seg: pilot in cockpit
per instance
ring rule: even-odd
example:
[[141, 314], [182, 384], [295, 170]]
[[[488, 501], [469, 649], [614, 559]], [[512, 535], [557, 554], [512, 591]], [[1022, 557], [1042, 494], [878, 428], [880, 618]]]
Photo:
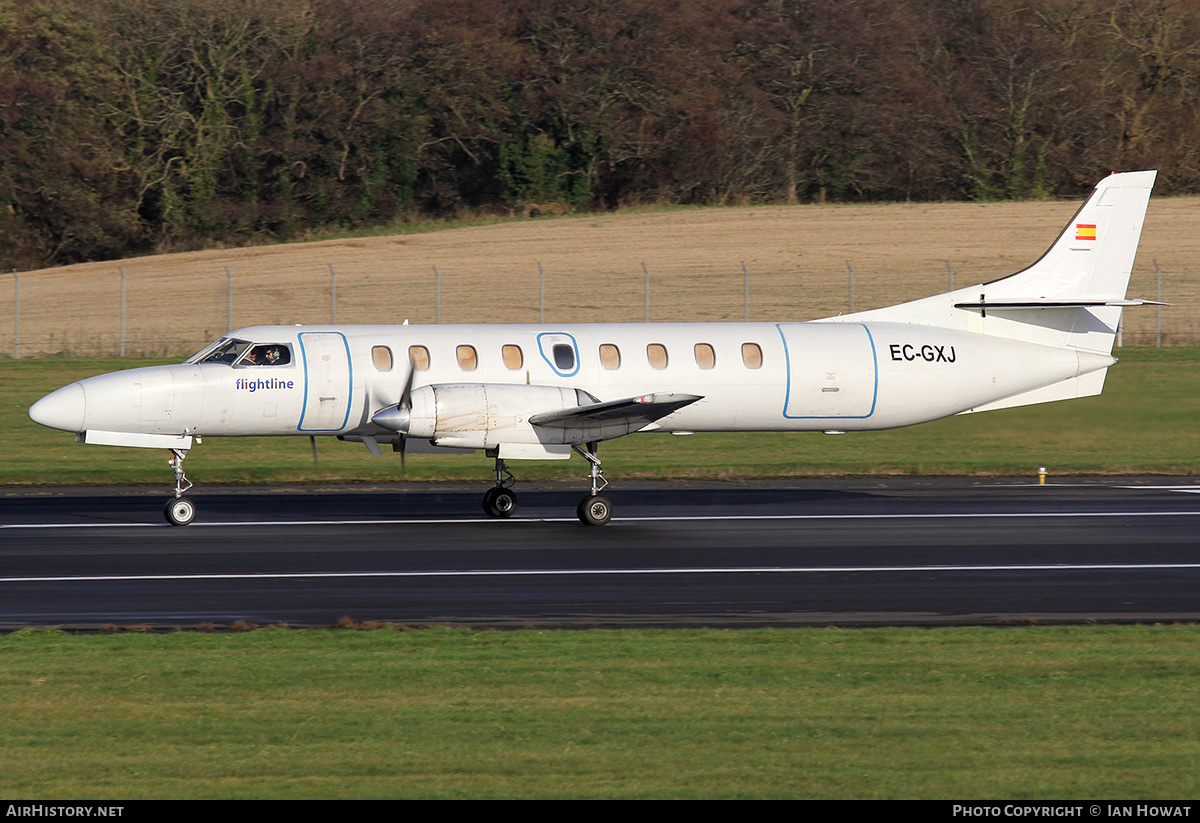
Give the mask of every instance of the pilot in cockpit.
[[286, 348], [276, 345], [260, 345], [252, 348], [241, 362], [245, 365], [269, 366], [286, 365], [290, 359]]

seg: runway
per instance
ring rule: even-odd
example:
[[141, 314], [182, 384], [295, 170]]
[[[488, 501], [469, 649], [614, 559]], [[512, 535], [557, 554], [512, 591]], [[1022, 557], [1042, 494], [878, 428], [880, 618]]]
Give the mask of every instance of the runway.
[[184, 529], [162, 522], [163, 491], [134, 489], [11, 491], [0, 493], [0, 626], [144, 627], [251, 624], [332, 625], [340, 621], [487, 627], [990, 625], [1013, 623], [1188, 621], [1200, 620], [1200, 483], [1161, 479], [1076, 481], [1039, 487], [1022, 481], [939, 479], [844, 479], [765, 483], [620, 483], [608, 490], [617, 515], [605, 528], [584, 528], [573, 516], [581, 491], [573, 485], [518, 485], [519, 510], [511, 520], [489, 520], [480, 509], [481, 488], [422, 485], [364, 488], [212, 489], [195, 493], [198, 521]]

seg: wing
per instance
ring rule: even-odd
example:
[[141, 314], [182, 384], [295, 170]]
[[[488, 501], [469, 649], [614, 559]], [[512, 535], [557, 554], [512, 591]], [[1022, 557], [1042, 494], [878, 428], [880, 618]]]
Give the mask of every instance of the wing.
[[611, 439], [635, 432], [664, 417], [703, 398], [697, 395], [669, 392], [662, 392], [629, 398], [578, 406], [572, 408], [541, 413], [530, 416], [527, 422], [536, 427], [566, 429], [583, 433], [585, 441]]

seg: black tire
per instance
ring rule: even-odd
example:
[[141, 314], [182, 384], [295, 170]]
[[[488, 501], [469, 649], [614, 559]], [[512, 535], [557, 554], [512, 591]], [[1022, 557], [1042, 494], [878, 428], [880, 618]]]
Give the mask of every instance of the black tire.
[[173, 526], [186, 526], [194, 520], [196, 512], [194, 503], [185, 497], [169, 499], [164, 511], [166, 521]]
[[517, 496], [511, 489], [499, 487], [493, 487], [486, 492], [483, 497], [483, 510], [488, 516], [496, 518], [506, 518], [511, 516], [517, 507]]
[[584, 525], [598, 526], [605, 525], [611, 519], [613, 512], [611, 501], [602, 495], [590, 495], [583, 498], [577, 508], [577, 516]]

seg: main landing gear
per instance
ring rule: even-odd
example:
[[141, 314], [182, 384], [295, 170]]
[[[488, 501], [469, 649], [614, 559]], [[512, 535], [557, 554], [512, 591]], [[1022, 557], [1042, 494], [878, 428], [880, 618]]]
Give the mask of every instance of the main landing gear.
[[169, 500], [164, 510], [164, 514], [167, 522], [174, 526], [186, 526], [194, 520], [195, 514], [195, 504], [190, 500], [182, 495], [194, 485], [186, 477], [183, 468], [183, 462], [187, 454], [186, 450], [178, 449], [171, 449], [173, 457], [168, 461], [174, 470], [175, 480], [175, 497]]
[[[584, 447], [574, 445], [573, 449], [590, 462], [591, 492], [580, 501], [576, 511], [579, 520], [586, 525], [599, 526], [608, 523], [612, 516], [613, 510], [611, 500], [599, 493], [609, 484], [604, 478], [600, 460], [597, 456], [598, 443], [593, 442]], [[503, 460], [497, 455], [495, 459], [496, 475], [496, 485], [483, 494], [482, 507], [487, 516], [498, 518], [509, 518], [517, 508], [517, 496], [511, 487], [515, 482], [515, 478]]]
[[612, 501], [599, 493], [609, 484], [603, 476], [603, 470], [598, 455], [598, 442], [588, 443], [586, 449], [577, 445], [572, 448], [590, 462], [591, 493], [583, 498], [577, 507], [577, 516], [584, 525], [600, 526], [608, 523], [612, 516]]
[[510, 517], [517, 507], [517, 496], [511, 487], [515, 482], [515, 477], [508, 469], [504, 460], [497, 456], [495, 460], [496, 485], [484, 494], [482, 503], [484, 512], [490, 517], [499, 518], [505, 518]]

